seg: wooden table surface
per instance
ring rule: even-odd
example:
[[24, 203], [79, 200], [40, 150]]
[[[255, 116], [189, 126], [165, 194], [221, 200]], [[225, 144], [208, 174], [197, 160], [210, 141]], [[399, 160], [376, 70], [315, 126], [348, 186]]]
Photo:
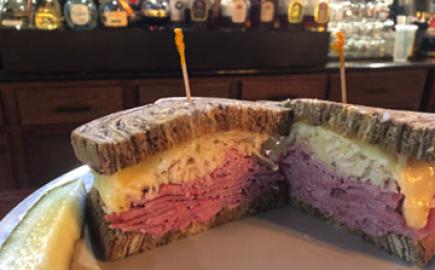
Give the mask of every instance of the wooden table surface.
[[14, 207], [36, 189], [26, 189], [24, 190], [18, 190], [4, 191], [0, 191], [0, 220]]

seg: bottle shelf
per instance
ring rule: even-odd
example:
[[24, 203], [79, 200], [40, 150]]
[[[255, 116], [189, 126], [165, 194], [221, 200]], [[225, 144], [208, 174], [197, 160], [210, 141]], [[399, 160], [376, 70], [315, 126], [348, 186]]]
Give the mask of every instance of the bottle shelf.
[[[14, 72], [43, 73], [72, 72], [102, 72], [147, 71], [151, 72], [164, 71], [175, 71], [179, 69], [179, 61], [174, 42], [174, 35], [172, 30], [152, 32], [136, 29], [100, 30], [76, 32], [70, 31], [0, 31], [0, 56], [3, 70]], [[247, 69], [288, 68], [295, 67], [299, 68], [323, 66], [326, 62], [329, 48], [329, 32], [320, 33], [304, 31], [297, 32], [283, 31], [231, 31], [211, 30], [203, 31], [185, 30], [186, 53], [189, 70], [224, 70]]]

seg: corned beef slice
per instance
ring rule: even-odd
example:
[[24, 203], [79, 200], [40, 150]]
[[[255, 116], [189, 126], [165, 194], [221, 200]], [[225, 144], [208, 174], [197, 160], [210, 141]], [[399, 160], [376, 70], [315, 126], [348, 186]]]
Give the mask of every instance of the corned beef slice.
[[435, 232], [435, 211], [430, 211], [429, 221], [425, 228], [418, 230], [411, 229], [406, 224], [401, 212], [401, 205], [403, 198], [396, 183], [391, 179], [386, 183], [384, 188], [371, 184], [369, 179], [353, 179], [341, 176], [322, 162], [315, 159], [306, 145], [300, 144], [295, 144], [290, 146], [289, 150], [280, 161], [281, 170], [290, 183], [290, 196], [319, 210], [323, 215], [330, 217], [352, 229], [356, 229], [373, 236], [381, 236], [391, 233], [395, 233], [406, 236], [420, 238], [426, 237], [427, 235]]
[[199, 179], [181, 184], [167, 184], [160, 187], [158, 196], [152, 199], [145, 198], [139, 202], [134, 202], [129, 211], [107, 215], [106, 219], [111, 223], [111, 228], [118, 228], [124, 231], [138, 231], [160, 237], [171, 231], [183, 230], [187, 228], [193, 223], [199, 222], [205, 224], [209, 223], [218, 212], [224, 208], [232, 209], [252, 201], [260, 195], [276, 187], [278, 183], [286, 181], [279, 171], [272, 171], [269, 167], [259, 164], [255, 157], [244, 156], [233, 148], [226, 153], [224, 164], [212, 172], [209, 179]]
[[330, 217], [352, 229], [361, 231], [369, 235], [378, 237], [393, 233], [417, 239], [422, 239], [435, 232], [435, 210], [430, 211], [429, 221], [425, 228], [417, 230], [408, 227], [401, 212], [403, 197], [394, 179], [387, 179], [384, 187], [372, 184], [370, 179], [356, 179], [339, 175], [336, 171], [319, 160], [315, 159], [308, 146], [300, 143], [289, 145], [287, 151], [278, 160], [280, 171], [274, 171], [268, 166], [262, 165], [255, 156], [246, 156], [236, 149], [231, 149], [226, 153], [223, 165], [211, 172], [209, 176], [180, 184], [167, 184], [160, 186], [158, 197], [147, 198], [147, 194], [139, 201], [132, 202], [130, 210], [124, 212], [110, 214], [105, 217], [112, 228], [128, 231], [146, 233], [157, 237], [161, 237], [172, 231], [183, 231], [195, 223], [209, 224], [220, 211], [225, 208], [230, 210], [250, 202], [264, 193], [277, 187], [278, 183], [288, 183], [291, 197], [319, 210], [325, 217]]
[[263, 193], [274, 188], [278, 182], [288, 182], [290, 187], [290, 196], [320, 210], [326, 216], [331, 217], [353, 229], [361, 230], [369, 235], [380, 236], [390, 233], [396, 233], [407, 236], [421, 238], [435, 231], [435, 211], [431, 211], [428, 224], [424, 229], [416, 230], [407, 227], [401, 212], [401, 205], [403, 198], [393, 178], [386, 184], [385, 189], [370, 183], [370, 179], [352, 179], [340, 176], [320, 161], [315, 159], [307, 147], [299, 144], [290, 146], [285, 155], [280, 158], [280, 172], [272, 171], [269, 167], [259, 164], [256, 158], [243, 155], [234, 148], [228, 151], [223, 165], [212, 172], [208, 180], [204, 178], [181, 184], [167, 184], [161, 186], [157, 197], [150, 199], [145, 196], [141, 201], [133, 202], [129, 211], [107, 215], [106, 219], [110, 222], [112, 228], [118, 228], [124, 231], [135, 231], [149, 234], [160, 237], [171, 231], [184, 230], [194, 223], [199, 222], [205, 224], [211, 222], [215, 215], [224, 208], [232, 209], [251, 201]]

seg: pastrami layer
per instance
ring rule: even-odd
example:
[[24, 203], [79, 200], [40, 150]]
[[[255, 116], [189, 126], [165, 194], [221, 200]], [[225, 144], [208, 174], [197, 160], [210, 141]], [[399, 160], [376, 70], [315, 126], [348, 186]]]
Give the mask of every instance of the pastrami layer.
[[344, 224], [353, 229], [357, 229], [374, 236], [381, 236], [390, 233], [395, 233], [412, 237], [423, 237], [434, 231], [434, 212], [430, 213], [428, 225], [424, 229], [415, 230], [407, 226], [401, 212], [401, 206], [403, 197], [393, 179], [386, 179], [384, 187], [372, 184], [370, 179], [359, 179], [338, 175], [335, 170], [321, 161], [317, 160], [307, 146], [301, 143], [290, 145], [288, 153], [280, 160], [281, 169], [290, 185], [290, 196], [295, 198], [319, 210], [324, 214]]
[[171, 231], [182, 231], [194, 223], [201, 223], [206, 224], [212, 221], [216, 214], [225, 208], [230, 210], [252, 201], [260, 195], [276, 187], [286, 181], [280, 172], [272, 171], [269, 167], [259, 164], [255, 158], [243, 155], [235, 149], [231, 149], [225, 155], [224, 164], [215, 170], [207, 177], [180, 184], [165, 184], [160, 186], [159, 194], [151, 199], [147, 199], [146, 195], [141, 201], [133, 202], [129, 211], [107, 215], [106, 220], [110, 222], [112, 228], [117, 228], [123, 231], [133, 231], [147, 233], [159, 237]]

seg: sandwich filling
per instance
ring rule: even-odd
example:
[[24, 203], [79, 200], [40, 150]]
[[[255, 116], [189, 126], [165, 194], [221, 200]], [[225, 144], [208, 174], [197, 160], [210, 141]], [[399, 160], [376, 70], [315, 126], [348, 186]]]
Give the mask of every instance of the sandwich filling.
[[123, 170], [112, 176], [105, 176], [95, 173], [95, 181], [94, 185], [105, 205], [106, 219], [112, 228], [117, 228], [126, 231], [137, 231], [160, 237], [172, 231], [182, 231], [198, 223], [209, 224], [217, 214], [225, 209], [230, 210], [243, 206], [247, 206], [261, 195], [274, 190], [286, 190], [287, 183], [282, 175], [271, 162], [262, 152], [262, 146], [269, 136], [264, 134], [258, 134], [239, 131], [230, 131], [206, 135], [153, 156], [141, 163]]
[[109, 176], [94, 173], [95, 177], [94, 186], [98, 191], [106, 207], [105, 211], [109, 213], [116, 212], [121, 212], [129, 209], [132, 202], [142, 200], [145, 192], [148, 199], [151, 199], [159, 194], [159, 187], [168, 184], [178, 184], [192, 182], [198, 179], [207, 178], [208, 181], [213, 182], [209, 177], [211, 173], [223, 164], [228, 150], [235, 149], [244, 155], [260, 157], [261, 146], [268, 137], [268, 135], [237, 131], [230, 131], [211, 134], [180, 144], [166, 151], [154, 155], [136, 165], [127, 168]]
[[318, 209], [324, 214], [337, 220], [353, 228], [361, 230], [371, 235], [383, 235], [390, 232], [408, 235], [423, 235], [434, 226], [431, 213], [431, 205], [435, 192], [434, 164], [413, 160], [397, 155], [392, 154], [373, 146], [346, 138], [320, 126], [312, 126], [300, 121], [293, 124], [289, 139], [290, 143], [286, 154], [280, 160], [282, 170], [290, 184], [290, 195], [294, 198]]
[[435, 231], [435, 211], [432, 200], [435, 194], [435, 165], [390, 153], [374, 146], [347, 138], [321, 126], [313, 126], [301, 121], [293, 124], [289, 137], [282, 141], [277, 141], [268, 135], [241, 131], [219, 132], [188, 141], [166, 151], [153, 155], [146, 160], [110, 176], [106, 176], [95, 173], [95, 187], [105, 205], [106, 218], [111, 227], [127, 231], [136, 231], [160, 237], [172, 231], [182, 231], [198, 223], [207, 225], [224, 209], [230, 210], [248, 205], [261, 195], [271, 191], [289, 188], [291, 197], [317, 209], [324, 215], [370, 235], [379, 236], [395, 233], [412, 237], [423, 237]]

